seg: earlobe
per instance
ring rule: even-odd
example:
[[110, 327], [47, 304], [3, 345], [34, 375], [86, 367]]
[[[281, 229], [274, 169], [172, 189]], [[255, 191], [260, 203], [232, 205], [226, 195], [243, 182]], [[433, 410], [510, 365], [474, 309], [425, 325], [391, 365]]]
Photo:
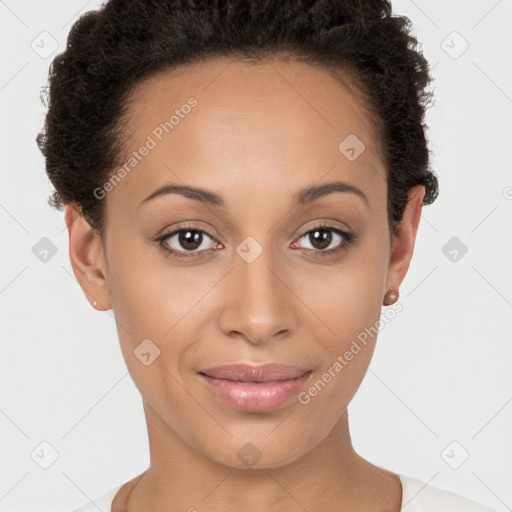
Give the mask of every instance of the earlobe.
[[[386, 290], [391, 288], [397, 291], [403, 280], [408, 270], [412, 257], [418, 228], [420, 220], [425, 192], [425, 186], [419, 185], [412, 188], [409, 195], [410, 198], [405, 208], [402, 220], [397, 226], [392, 243], [387, 275]], [[386, 305], [387, 300], [385, 295], [384, 304]]]
[[64, 207], [64, 215], [69, 237], [69, 252], [70, 262], [74, 273], [84, 293], [89, 301], [96, 309], [105, 310], [111, 309], [111, 304], [108, 287], [103, 244], [99, 234], [85, 219], [76, 205], [69, 203]]

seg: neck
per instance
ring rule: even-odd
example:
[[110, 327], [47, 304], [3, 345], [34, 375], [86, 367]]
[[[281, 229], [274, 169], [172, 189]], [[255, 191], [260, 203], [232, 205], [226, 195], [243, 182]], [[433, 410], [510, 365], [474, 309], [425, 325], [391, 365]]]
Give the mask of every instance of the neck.
[[359, 456], [352, 447], [348, 423], [348, 412], [344, 412], [329, 434], [321, 443], [289, 462], [278, 466], [261, 467], [257, 464], [242, 468], [223, 465], [193, 448], [193, 442], [185, 442], [183, 438], [166, 426], [148, 403], [144, 402], [150, 446], [150, 467], [126, 486], [124, 498], [115, 501], [122, 506], [111, 510], [127, 512], [194, 511], [206, 509], [210, 512], [223, 512], [227, 510], [246, 509], [249, 503], [251, 512], [315, 511], [400, 510], [402, 489], [397, 475], [374, 466]]

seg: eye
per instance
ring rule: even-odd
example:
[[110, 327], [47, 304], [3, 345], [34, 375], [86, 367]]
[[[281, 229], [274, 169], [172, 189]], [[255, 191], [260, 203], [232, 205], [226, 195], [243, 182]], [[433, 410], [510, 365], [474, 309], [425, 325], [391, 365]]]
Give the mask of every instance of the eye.
[[[159, 237], [154, 241], [159, 242], [160, 246], [168, 253], [173, 255], [178, 258], [189, 258], [198, 255], [209, 249], [216, 249], [220, 244], [214, 240], [212, 236], [205, 231], [200, 229], [189, 227], [182, 227]], [[210, 243], [207, 242], [210, 238]]]
[[[210, 249], [217, 249], [223, 246], [213, 238], [214, 237], [204, 230], [187, 226], [182, 226], [155, 239], [162, 249], [175, 258], [188, 258], [201, 257], [204, 253]], [[355, 240], [355, 235], [329, 225], [319, 224], [302, 235], [299, 240], [305, 239], [312, 247], [304, 247], [308, 250], [313, 251], [315, 255], [327, 256], [332, 255], [348, 248], [351, 243]], [[297, 242], [293, 242], [292, 248], [297, 248]]]
[[[354, 235], [346, 232], [338, 228], [320, 224], [306, 232], [299, 240], [305, 239], [307, 243], [311, 243], [312, 247], [307, 249], [313, 250], [315, 254], [324, 256], [336, 253], [341, 250], [347, 249], [354, 239]], [[292, 245], [297, 246], [296, 242]]]

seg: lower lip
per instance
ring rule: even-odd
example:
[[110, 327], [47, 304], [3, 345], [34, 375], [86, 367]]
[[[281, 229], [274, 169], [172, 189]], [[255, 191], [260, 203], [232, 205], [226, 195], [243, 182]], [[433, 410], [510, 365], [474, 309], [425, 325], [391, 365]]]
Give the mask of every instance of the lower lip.
[[226, 401], [231, 407], [248, 412], [264, 412], [273, 410], [283, 405], [293, 396], [299, 392], [311, 375], [311, 371], [302, 376], [292, 379], [258, 383], [254, 382], [246, 383], [211, 377], [203, 374], [199, 374], [207, 384], [209, 389]]

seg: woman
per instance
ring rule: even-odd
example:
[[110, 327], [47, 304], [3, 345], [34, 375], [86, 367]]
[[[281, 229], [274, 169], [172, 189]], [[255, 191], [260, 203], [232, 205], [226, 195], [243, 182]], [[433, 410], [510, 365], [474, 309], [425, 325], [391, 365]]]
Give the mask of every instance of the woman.
[[436, 175], [431, 171], [423, 121], [428, 98], [429, 65], [415, 47], [407, 18], [392, 16], [389, 1], [330, 0], [188, 1], [111, 0], [99, 11], [86, 13], [72, 28], [66, 50], [55, 58], [50, 73], [49, 106], [45, 128], [38, 140], [55, 190], [50, 203], [65, 210], [72, 268], [86, 296], [97, 310], [113, 309], [125, 362], [142, 396], [150, 444], [151, 467], [132, 480], [123, 483], [78, 511], [109, 510], [114, 512], [187, 510], [316, 511], [490, 511], [466, 498], [372, 464], [357, 454], [351, 444], [347, 408], [368, 369], [375, 345], [382, 306], [398, 307], [399, 289], [411, 262], [422, 206], [434, 202], [438, 192]]

